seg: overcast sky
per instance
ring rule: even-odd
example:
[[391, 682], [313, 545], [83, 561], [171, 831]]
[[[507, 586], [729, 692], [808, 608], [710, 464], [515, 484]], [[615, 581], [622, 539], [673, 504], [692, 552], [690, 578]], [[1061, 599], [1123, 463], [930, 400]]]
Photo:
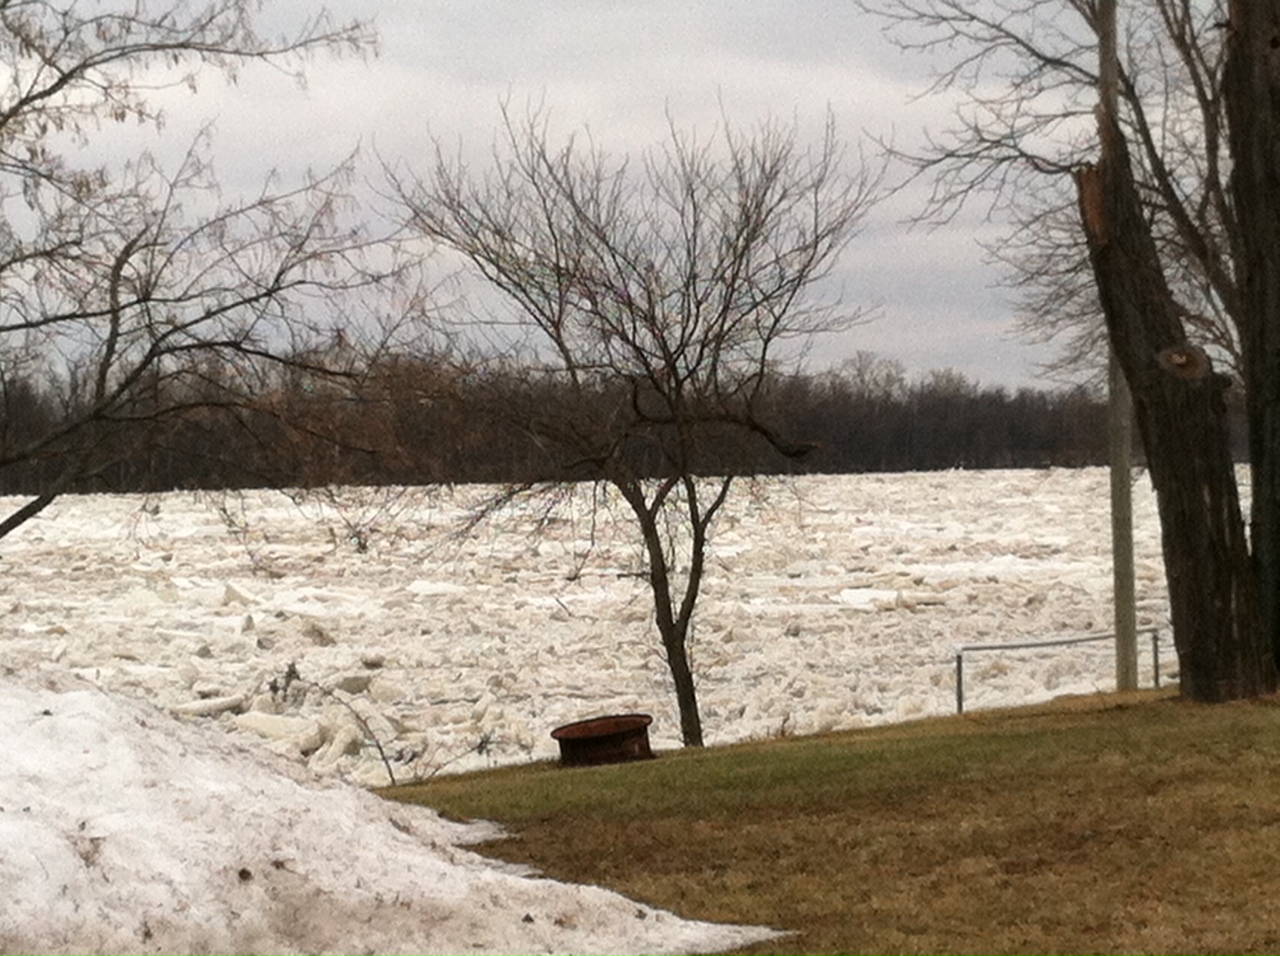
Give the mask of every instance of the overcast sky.
[[[361, 143], [384, 157], [410, 164], [428, 152], [432, 136], [487, 148], [499, 121], [500, 102], [543, 101], [563, 129], [589, 127], [597, 143], [611, 151], [638, 150], [663, 140], [668, 109], [680, 128], [713, 129], [723, 112], [737, 126], [768, 116], [797, 122], [801, 130], [817, 130], [830, 107], [841, 138], [854, 147], [872, 137], [892, 137], [901, 145], [918, 141], [923, 129], [945, 125], [948, 111], [939, 101], [917, 98], [928, 84], [929, 64], [887, 45], [877, 23], [846, 0], [702, 0], [330, 0], [329, 7], [341, 18], [374, 17], [381, 37], [381, 55], [367, 62], [316, 60], [305, 91], [267, 70], [248, 70], [232, 88], [210, 78], [194, 101], [175, 92], [168, 110], [180, 117], [213, 116], [218, 124], [218, 165], [225, 179], [260, 177], [263, 168], [323, 168]], [[843, 258], [838, 275], [846, 302], [876, 307], [876, 319], [815, 348], [814, 360], [835, 362], [862, 349], [900, 360], [912, 374], [950, 366], [985, 384], [1016, 387], [1041, 381], [1039, 366], [1051, 353], [1014, 337], [1010, 296], [997, 286], [1002, 273], [984, 263], [977, 237], [996, 234], [976, 218], [944, 229], [906, 228], [900, 218], [919, 210], [902, 196], [877, 208]], [[313, 8], [310, 0], [277, 0], [266, 5], [273, 18]]]

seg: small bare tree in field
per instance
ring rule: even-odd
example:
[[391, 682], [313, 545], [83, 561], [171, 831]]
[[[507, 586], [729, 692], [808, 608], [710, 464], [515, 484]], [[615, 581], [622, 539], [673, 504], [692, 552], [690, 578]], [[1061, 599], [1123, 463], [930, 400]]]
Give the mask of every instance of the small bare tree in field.
[[487, 170], [476, 170], [437, 147], [433, 166], [419, 175], [391, 173], [392, 183], [418, 233], [459, 253], [512, 306], [513, 337], [532, 354], [503, 358], [504, 378], [519, 364], [525, 394], [504, 393], [498, 414], [535, 441], [544, 454], [540, 479], [512, 491], [521, 494], [568, 480], [602, 481], [614, 487], [630, 509], [646, 558], [657, 628], [675, 687], [685, 745], [701, 746], [703, 735], [688, 647], [712, 526], [730, 492], [734, 476], [709, 472], [708, 443], [735, 440], [765, 444], [783, 460], [807, 450], [776, 433], [759, 414], [771, 375], [805, 338], [848, 325], [856, 316], [809, 302], [811, 287], [829, 272], [871, 205], [876, 177], [860, 166], [850, 171], [830, 123], [816, 144], [803, 146], [795, 129], [767, 123], [748, 135], [726, 128], [712, 141], [671, 130], [666, 144], [630, 160], [614, 158], [577, 138], [554, 146], [544, 118], [536, 113], [519, 123], [505, 110], [503, 135]]

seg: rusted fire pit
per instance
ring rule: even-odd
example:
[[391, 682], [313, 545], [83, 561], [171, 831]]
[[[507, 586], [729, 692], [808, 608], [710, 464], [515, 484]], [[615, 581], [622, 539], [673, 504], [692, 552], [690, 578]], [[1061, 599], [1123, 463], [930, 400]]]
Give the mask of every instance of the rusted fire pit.
[[559, 743], [562, 766], [586, 766], [654, 758], [648, 736], [648, 728], [653, 718], [647, 714], [625, 714], [598, 717], [563, 725], [553, 730], [550, 735]]

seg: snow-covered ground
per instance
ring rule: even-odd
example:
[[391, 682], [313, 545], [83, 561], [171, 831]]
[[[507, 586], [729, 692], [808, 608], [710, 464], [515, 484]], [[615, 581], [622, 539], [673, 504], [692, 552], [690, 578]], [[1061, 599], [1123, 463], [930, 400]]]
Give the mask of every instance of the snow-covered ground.
[[[389, 807], [325, 777], [384, 784], [387, 760], [398, 778], [555, 756], [552, 727], [601, 713], [648, 711], [655, 748], [678, 745], [678, 723], [635, 543], [622, 505], [580, 489], [553, 512], [527, 504], [466, 532], [459, 529], [489, 488], [395, 491], [356, 489], [295, 503], [277, 494], [65, 497], [0, 544], [0, 721], [8, 750], [0, 771], [0, 881], [19, 888], [0, 912], [0, 949], [675, 951], [737, 946], [734, 931], [686, 924], [600, 893], [500, 872], [455, 846], [468, 834], [423, 812]], [[1070, 636], [1110, 629], [1108, 476], [1092, 469], [823, 477], [742, 483], [717, 524], [693, 649], [708, 743], [845, 728], [954, 711], [954, 646]], [[1113, 655], [1108, 644], [975, 655], [966, 670], [967, 708], [1008, 705], [1112, 687]], [[1140, 622], [1166, 628], [1167, 610], [1153, 497], [1144, 477], [1135, 485]], [[326, 935], [338, 925], [365, 935]]]
[[601, 889], [536, 879], [460, 848], [496, 833], [490, 826], [448, 823], [426, 809], [396, 805], [338, 781], [325, 786], [293, 762], [249, 749], [226, 735], [182, 724], [144, 704], [109, 694], [65, 674], [42, 668], [22, 682], [0, 677], [0, 722], [5, 742], [0, 784], [0, 953], [465, 953], [675, 953], [715, 951], [770, 936], [769, 931], [686, 921]]

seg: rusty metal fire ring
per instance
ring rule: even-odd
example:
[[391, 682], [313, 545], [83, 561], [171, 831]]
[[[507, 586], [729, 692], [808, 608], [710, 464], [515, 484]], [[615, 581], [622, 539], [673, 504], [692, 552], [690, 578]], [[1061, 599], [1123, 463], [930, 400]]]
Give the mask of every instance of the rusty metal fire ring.
[[551, 737], [559, 742], [562, 766], [588, 766], [651, 759], [655, 756], [650, 747], [648, 730], [653, 718], [647, 714], [634, 713], [596, 717], [563, 725], [551, 731]]

